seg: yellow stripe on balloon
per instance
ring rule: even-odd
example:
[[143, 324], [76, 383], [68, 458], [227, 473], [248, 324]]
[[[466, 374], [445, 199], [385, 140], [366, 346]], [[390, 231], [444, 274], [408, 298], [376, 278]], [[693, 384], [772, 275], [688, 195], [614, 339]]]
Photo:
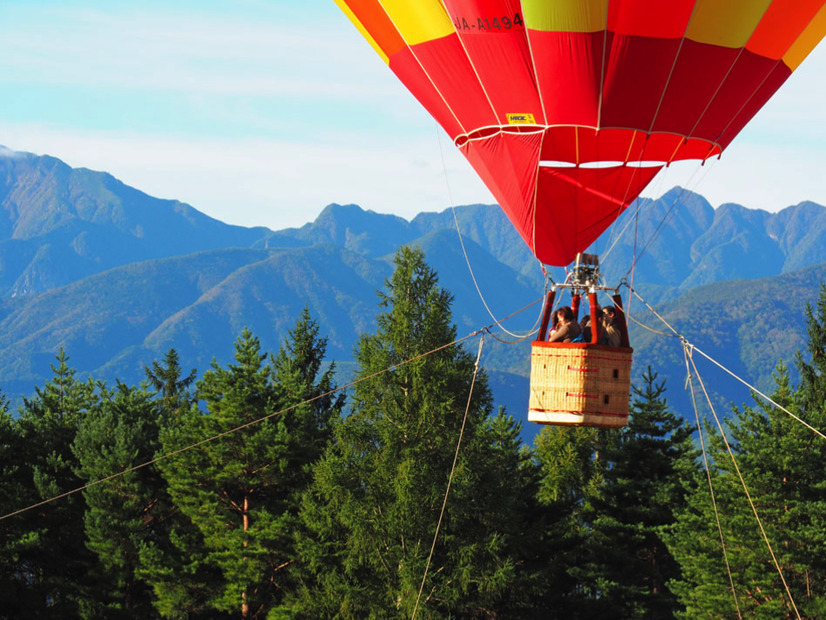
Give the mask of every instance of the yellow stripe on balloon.
[[385, 63], [389, 65], [389, 57], [382, 49], [370, 33], [366, 29], [361, 22], [350, 9], [345, 2], [345, 0], [334, 0], [335, 2], [348, 18], [381, 58]]
[[799, 66], [808, 55], [826, 35], [826, 5], [817, 14], [800, 36], [783, 57], [783, 61], [793, 72]]
[[696, 4], [687, 29], [686, 38], [696, 42], [731, 48], [737, 48], [744, 47], [755, 30], [772, 0], [699, 0]]
[[551, 3], [546, 0], [522, 0], [523, 19], [526, 27], [530, 29], [551, 32], [576, 32], [581, 33], [602, 31], [606, 28], [607, 22], [608, 0], [555, 0]]
[[417, 0], [413, 3], [408, 0], [382, 0], [381, 4], [407, 44], [411, 46], [436, 39], [442, 38], [455, 32], [455, 28], [444, 7], [440, 0]]

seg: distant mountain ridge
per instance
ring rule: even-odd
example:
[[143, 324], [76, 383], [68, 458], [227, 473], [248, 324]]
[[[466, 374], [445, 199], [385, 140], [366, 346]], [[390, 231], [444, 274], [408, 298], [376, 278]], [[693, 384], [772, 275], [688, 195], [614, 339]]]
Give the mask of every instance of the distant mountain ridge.
[[[474, 276], [469, 273], [452, 210], [420, 214], [412, 220], [366, 211], [355, 205], [330, 205], [306, 226], [276, 231], [227, 225], [177, 201], [155, 199], [104, 173], [71, 168], [57, 159], [0, 150], [0, 389], [14, 398], [45, 382], [57, 349], [63, 345], [81, 376], [139, 382], [144, 367], [175, 346], [184, 366], [206, 370], [213, 356], [221, 364], [231, 359], [233, 340], [248, 325], [268, 350], [274, 350], [306, 304], [329, 337], [329, 357], [346, 370], [359, 334], [375, 329], [378, 290], [391, 272], [393, 252], [403, 244], [418, 244], [455, 298], [454, 313], [460, 337], [535, 302], [542, 295], [543, 277], [537, 263], [498, 207], [491, 205], [458, 206], [454, 212]], [[715, 209], [701, 196], [676, 187], [657, 200], [643, 199], [625, 213], [613, 230], [627, 230], [618, 241], [608, 233], [595, 244], [610, 284], [616, 284], [634, 265], [633, 285], [704, 347], [709, 333], [697, 319], [713, 299], [725, 330], [726, 345], [719, 351], [729, 362], [767, 382], [777, 357], [787, 358], [802, 340], [802, 300], [813, 300], [826, 258], [826, 208], [808, 201], [773, 214], [730, 204]], [[498, 400], [519, 416], [527, 404], [528, 347], [489, 340], [484, 357]], [[748, 312], [725, 310], [739, 297], [760, 306], [760, 313], [794, 312], [793, 336], [766, 348]], [[634, 329], [637, 371], [652, 359], [677, 390], [684, 363], [662, 342]], [[508, 322], [508, 329], [528, 331], [537, 317], [538, 304]], [[804, 286], [792, 308], [782, 297], [783, 284], [790, 280]], [[489, 315], [479, 298], [477, 284], [494, 316]], [[634, 248], [646, 250], [634, 263]], [[754, 290], [765, 291], [765, 298], [751, 295]]]
[[[220, 248], [296, 248], [325, 243], [376, 259], [393, 253], [396, 248], [438, 230], [455, 230], [453, 211], [419, 214], [411, 222], [397, 216], [365, 211], [355, 205], [328, 205], [314, 221], [300, 228], [273, 231], [263, 227], [249, 228], [222, 223], [181, 202], [154, 198], [124, 184], [107, 173], [72, 168], [53, 157], [14, 152], [0, 148], [0, 296], [35, 294], [120, 265]], [[807, 201], [772, 213], [727, 203], [715, 210], [702, 196], [677, 187], [656, 200], [640, 199], [638, 226], [625, 228], [627, 220], [638, 216], [634, 206], [622, 215], [613, 230], [637, 228], [637, 240], [629, 231], [614, 245], [610, 231], [593, 246], [599, 250], [614, 246], [602, 263], [609, 280], [623, 277], [632, 263], [634, 246], [647, 248], [635, 265], [637, 280], [673, 290], [672, 295], [709, 282], [780, 274], [826, 261], [826, 207]], [[496, 205], [470, 205], [456, 208], [461, 234], [533, 283], [539, 280], [537, 263]]]
[[0, 150], [0, 295], [8, 296], [36, 294], [119, 265], [225, 247], [251, 247], [268, 232], [265, 228], [247, 228], [224, 224], [178, 201], [156, 199], [124, 184], [108, 174], [84, 169], [74, 169], [54, 157], [9, 152]]
[[[826, 208], [811, 202], [803, 202], [774, 213], [750, 209], [733, 203], [723, 204], [715, 210], [703, 197], [680, 188], [674, 188], [656, 200], [644, 199], [640, 201], [639, 231], [637, 245], [647, 248], [635, 265], [637, 281], [673, 288], [672, 297], [700, 285], [734, 279], [757, 278], [786, 273], [826, 261]], [[634, 245], [633, 234], [619, 240], [606, 266], [609, 273], [616, 276], [624, 273], [632, 262]], [[621, 229], [629, 218], [635, 217], [635, 211], [629, 208], [615, 225], [615, 229]]]

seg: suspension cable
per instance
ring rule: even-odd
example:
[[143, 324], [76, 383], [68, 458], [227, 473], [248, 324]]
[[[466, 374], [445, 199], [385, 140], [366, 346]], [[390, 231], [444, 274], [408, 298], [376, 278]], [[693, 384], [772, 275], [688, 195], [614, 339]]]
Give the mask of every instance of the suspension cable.
[[358, 384], [399, 368], [450, 347], [471, 339], [484, 333], [489, 333], [492, 328], [539, 303], [543, 300], [537, 299], [494, 323], [474, 331], [465, 336], [368, 375], [299, 403], [293, 405], [191, 444], [158, 456], [148, 461], [124, 469], [108, 476], [91, 481], [83, 485], [6, 514], [0, 515], [0, 521], [5, 520], [118, 478], [133, 472], [199, 447], [295, 409], [301, 406], [332, 395], [340, 391], [344, 391]]
[[513, 333], [500, 324], [488, 304], [481, 290], [470, 261], [461, 231], [457, 215], [451, 188], [448, 177], [446, 163], [438, 124], [436, 130], [437, 137], [445, 181], [447, 188], [448, 196], [456, 230], [459, 238], [460, 244], [467, 267], [476, 290], [483, 305], [489, 315], [498, 325], [501, 330], [513, 338], [518, 338], [516, 342], [520, 342], [531, 336], [536, 330], [541, 319], [542, 313], [538, 316], [534, 325], [527, 334], [523, 335]]
[[607, 250], [601, 253], [601, 259], [603, 263], [607, 260], [613, 250], [621, 239], [624, 234], [629, 227], [636, 219], [642, 206], [640, 200], [636, 201], [636, 207], [634, 212], [634, 216], [626, 218], [627, 220], [620, 231], [616, 235], [612, 235], [613, 237]]
[[[758, 390], [727, 368], [693, 345], [671, 325], [633, 289], [629, 287], [633, 293], [673, 334], [668, 334], [657, 332], [667, 336], [676, 336], [682, 341], [687, 368], [689, 361], [693, 372], [699, 382], [731, 460], [759, 527], [761, 534], [770, 554], [775, 567], [780, 577], [792, 608], [799, 620], [801, 617], [777, 559], [738, 465], [734, 454], [701, 376], [698, 371], [693, 356], [695, 351], [758, 394], [778, 409], [786, 413], [795, 420], [822, 438], [826, 438], [824, 434]], [[692, 374], [689, 369], [687, 379], [690, 383]], [[693, 384], [692, 385], [692, 402], [694, 401]], [[724, 548], [725, 554], [725, 542], [722, 540]], [[702, 442], [702, 432], [700, 436]]]
[[773, 406], [786, 414], [822, 438], [826, 439], [826, 434], [815, 428], [805, 421], [744, 380], [725, 367], [698, 348], [694, 347], [695, 351], [736, 379], [742, 383], [752, 391], [764, 399]]
[[630, 291], [673, 333], [671, 334], [661, 332], [644, 325], [635, 319], [631, 319], [637, 324], [652, 332], [666, 336], [671, 336], [679, 338], [690, 345], [692, 349], [747, 387], [753, 392], [761, 397], [767, 402], [779, 410], [785, 413], [793, 419], [820, 437], [826, 440], [826, 434], [811, 425], [775, 401], [770, 397], [745, 380], [691, 343], [671, 325], [649, 304], [633, 289], [629, 286]]
[[[629, 286], [630, 291], [673, 333], [668, 334], [643, 325], [647, 329], [663, 335], [680, 338], [683, 346], [687, 372], [687, 381], [691, 386], [692, 405], [694, 405], [703, 453], [714, 506], [715, 516], [718, 521], [718, 531], [721, 537], [726, 564], [733, 593], [734, 585], [728, 560], [722, 530], [719, 524], [719, 516], [717, 511], [706, 453], [694, 395], [692, 376], [696, 376], [718, 428], [752, 511], [758, 524], [762, 537], [771, 556], [774, 565], [780, 577], [792, 608], [799, 620], [801, 617], [758, 513], [750, 494], [722, 425], [703, 381], [697, 369], [693, 356], [695, 350], [706, 358], [765, 398], [771, 403], [820, 436], [825, 437], [822, 433], [793, 414], [754, 388], [731, 371], [715, 360], [695, 347], [681, 334], [660, 314], [638, 294], [636, 290]], [[735, 604], [740, 618], [741, 614], [735, 594]], [[636, 324], [642, 324], [635, 320]]]
[[469, 412], [474, 388], [480, 364], [480, 360], [484, 343], [484, 332], [480, 340], [466, 406], [460, 430], [459, 435], [443, 501], [429, 555], [426, 564], [424, 573], [412, 615], [411, 620], [415, 619], [417, 613], [429, 570], [436, 546], [454, 476]]
[[[637, 241], [639, 233], [638, 223], [641, 206], [638, 199], [636, 208], [633, 217], [630, 217], [611, 245], [608, 251], [604, 254], [603, 259], [607, 258], [629, 226], [632, 220], [634, 224], [634, 245], [633, 245], [631, 266], [623, 277], [633, 274], [637, 263], [656, 239], [667, 223], [673, 217], [676, 207], [680, 205], [686, 192], [693, 191], [687, 187], [680, 186], [678, 194], [672, 201], [665, 214], [658, 222], [656, 227], [641, 249], [637, 253]], [[705, 166], [705, 159], [701, 165], [695, 168], [686, 182], [687, 186], [699, 185], [702, 179], [697, 178], [701, 168], [704, 170], [703, 177], [707, 175], [713, 166], [715, 159], [710, 166]]]
[[714, 419], [722, 438], [732, 463], [753, 513], [757, 522], [764, 542], [771, 556], [773, 564], [781, 579], [783, 586], [798, 620], [801, 620], [801, 617], [783, 573], [756, 508], [736, 460], [733, 451], [702, 379], [698, 372], [693, 359], [689, 354], [689, 359], [695, 375], [696, 375]]
[[742, 620], [742, 616], [727, 551], [727, 547], [723, 531], [715, 495], [707, 452], [705, 446], [704, 435], [695, 396], [695, 391], [692, 379], [693, 375], [689, 366], [690, 346], [687, 342], [683, 340], [683, 349], [687, 380], [690, 392], [703, 459], [707, 479], [709, 487], [711, 501], [722, 549], [725, 564], [738, 618]]
[[675, 336], [682, 338], [683, 336], [677, 332], [677, 330], [672, 326], [649, 304], [644, 300], [632, 286], [626, 284], [628, 287], [630, 292], [638, 299], [661, 321], [672, 333]]

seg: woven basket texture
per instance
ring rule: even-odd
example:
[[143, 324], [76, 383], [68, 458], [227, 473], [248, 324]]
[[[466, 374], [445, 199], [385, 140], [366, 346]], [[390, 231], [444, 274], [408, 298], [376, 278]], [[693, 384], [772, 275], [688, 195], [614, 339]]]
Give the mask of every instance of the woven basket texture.
[[532, 344], [529, 420], [542, 423], [616, 427], [627, 425], [630, 379], [633, 349], [576, 343], [550, 343], [537, 341]]

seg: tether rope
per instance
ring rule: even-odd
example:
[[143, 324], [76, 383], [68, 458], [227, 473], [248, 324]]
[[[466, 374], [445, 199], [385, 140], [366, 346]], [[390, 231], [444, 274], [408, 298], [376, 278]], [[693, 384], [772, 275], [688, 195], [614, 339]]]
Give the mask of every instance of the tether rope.
[[484, 341], [484, 332], [480, 340], [466, 406], [457, 443], [453, 461], [447, 484], [446, 490], [430, 551], [426, 564], [424, 573], [412, 615], [411, 620], [415, 619], [423, 591], [438, 538], [454, 476], [462, 442], [475, 384], [478, 373]]
[[726, 568], [733, 596], [738, 618], [742, 620], [742, 614], [740, 608], [727, 551], [727, 548], [717, 505], [705, 443], [703, 431], [695, 396], [695, 392], [693, 383], [691, 370], [689, 364], [689, 350], [688, 343], [683, 341], [684, 360], [686, 365], [686, 374], [695, 416], [697, 430], [702, 451], [704, 466], [709, 487], [711, 501]]
[[[93, 481], [81, 486], [53, 496], [15, 511], [0, 516], [0, 521], [16, 516], [91, 488], [183, 453], [242, 430], [264, 421], [293, 410], [304, 405], [348, 389], [364, 381], [369, 380], [423, 358], [487, 332], [497, 324], [491, 324], [453, 341], [430, 350], [376, 372], [314, 397], [209, 437], [166, 454], [160, 455], [148, 461], [125, 469], [121, 471]], [[537, 304], [542, 300], [538, 299], [498, 321], [503, 322]]]
[[[736, 378], [762, 396], [774, 405], [820, 436], [825, 437], [822, 433], [805, 422], [751, 386], [730, 370], [695, 347], [633, 289], [629, 286], [630, 291], [673, 333], [669, 334], [645, 327], [666, 336], [674, 336], [680, 338], [683, 346], [688, 376], [687, 381], [691, 383], [691, 394], [699, 429], [700, 429], [699, 416], [694, 398], [693, 384], [691, 381], [692, 373], [698, 380], [737, 475], [758, 525], [763, 540], [771, 556], [774, 565], [798, 620], [802, 619], [790, 590], [749, 491], [738, 465], [732, 449], [708, 392], [696, 366], [692, 353], [696, 351], [732, 376]], [[711, 486], [715, 515], [718, 520], [718, 526], [730, 581], [734, 593], [734, 586], [725, 548], [725, 542], [723, 538], [712, 487]], [[703, 453], [710, 486], [711, 480], [704, 444]], [[739, 604], [735, 604], [740, 617]], [[702, 431], [700, 430], [700, 438], [702, 443]]]
[[632, 316], [627, 317], [636, 324], [642, 328], [647, 330], [653, 333], [667, 337], [677, 338], [680, 337], [676, 334], [671, 334], [663, 331], [657, 330], [641, 322]]
[[796, 421], [804, 426], [822, 438], [826, 440], [826, 434], [815, 428], [759, 390], [738, 376], [705, 353], [697, 347], [693, 347], [695, 351], [739, 381], [755, 393], [779, 410], [785, 413]]
[[[456, 229], [465, 261], [472, 280], [478, 295], [485, 309], [493, 320], [497, 321], [496, 317], [490, 308], [481, 290], [470, 261], [461, 231], [457, 215], [451, 188], [448, 177], [445, 157], [441, 139], [439, 126], [436, 125], [436, 132], [445, 181], [450, 205]], [[530, 337], [537, 329], [543, 313], [540, 313], [535, 323], [528, 333], [524, 335], [516, 334], [510, 331], [500, 324], [497, 326], [503, 331], [513, 338], [519, 339], [515, 342], [520, 342]]]
[[783, 573], [765, 530], [764, 526], [755, 506], [750, 493], [738, 465], [730, 444], [702, 379], [698, 372], [691, 353], [689, 351], [688, 356], [695, 375], [696, 375], [721, 436], [735, 470], [758, 525], [765, 544], [771, 556], [775, 568], [779, 575], [784, 587], [785, 591], [788, 596], [792, 607], [798, 619], [801, 620], [801, 617]]
[[628, 286], [630, 292], [654, 314], [675, 336], [682, 338], [683, 336], [672, 326], [646, 301], [640, 296], [636, 290], [630, 286]]
[[773, 406], [779, 410], [785, 413], [793, 419], [820, 437], [826, 440], [826, 434], [817, 429], [781, 405], [749, 383], [732, 371], [691, 343], [680, 333], [672, 326], [649, 304], [633, 289], [629, 285], [629, 288], [633, 294], [638, 299], [665, 325], [671, 330], [672, 334], [661, 332], [644, 325], [635, 319], [632, 319], [635, 323], [655, 333], [671, 337], [677, 337], [691, 346], [692, 350], [698, 353], [731, 376], [740, 382]]

